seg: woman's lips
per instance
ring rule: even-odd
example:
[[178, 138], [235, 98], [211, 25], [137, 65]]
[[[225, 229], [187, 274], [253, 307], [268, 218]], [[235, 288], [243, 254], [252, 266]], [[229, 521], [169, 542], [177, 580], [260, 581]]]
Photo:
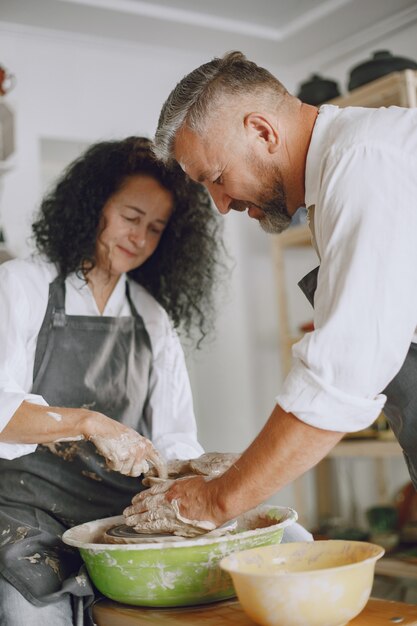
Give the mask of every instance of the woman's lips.
[[132, 252], [125, 248], [119, 245], [118, 248], [125, 254], [131, 258], [136, 257], [136, 253], [134, 252]]

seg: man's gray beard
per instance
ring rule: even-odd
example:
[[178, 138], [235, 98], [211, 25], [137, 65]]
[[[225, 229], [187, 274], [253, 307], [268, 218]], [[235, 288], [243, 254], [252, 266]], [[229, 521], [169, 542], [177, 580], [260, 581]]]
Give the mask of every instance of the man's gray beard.
[[266, 233], [273, 234], [279, 234], [288, 228], [292, 219], [288, 212], [285, 195], [281, 187], [277, 192], [274, 200], [261, 204], [260, 207], [265, 213], [265, 217], [262, 217], [259, 221], [261, 227]]

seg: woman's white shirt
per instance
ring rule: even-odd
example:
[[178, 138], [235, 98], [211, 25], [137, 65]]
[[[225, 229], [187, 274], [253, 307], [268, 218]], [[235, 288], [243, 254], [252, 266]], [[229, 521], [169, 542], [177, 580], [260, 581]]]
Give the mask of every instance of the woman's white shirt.
[[[49, 285], [57, 275], [56, 267], [37, 256], [25, 260], [16, 259], [0, 265], [0, 431], [3, 430], [19, 406], [24, 401], [47, 405], [46, 399], [31, 393], [33, 381], [33, 369], [38, 336], [47, 308]], [[166, 459], [198, 457], [204, 451], [198, 442], [191, 390], [182, 347], [165, 311], [145, 289], [133, 281], [129, 280], [130, 293], [134, 306], [142, 317], [151, 342], [153, 361], [150, 384], [152, 391], [150, 398], [150, 409], [152, 413], [152, 442]], [[65, 280], [66, 292], [65, 310], [68, 315], [96, 316], [100, 315], [92, 293], [85, 281], [73, 274]], [[132, 315], [126, 296], [126, 276], [122, 274], [103, 311], [103, 315], [115, 317]], [[0, 458], [12, 459], [34, 451], [37, 445], [0, 443]]]

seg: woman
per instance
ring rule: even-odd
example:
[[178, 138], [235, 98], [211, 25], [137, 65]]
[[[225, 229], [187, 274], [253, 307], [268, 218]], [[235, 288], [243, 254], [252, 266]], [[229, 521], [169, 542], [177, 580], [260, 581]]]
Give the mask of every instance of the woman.
[[203, 338], [211, 324], [211, 292], [216, 273], [219, 248], [216, 219], [203, 188], [187, 180], [180, 169], [168, 170], [153, 158], [150, 141], [142, 138], [130, 138], [123, 141], [98, 143], [72, 164], [43, 203], [33, 229], [38, 255], [27, 260], [13, 260], [0, 266], [0, 580], [0, 625], [15, 626], [44, 623], [65, 626], [82, 621], [82, 597], [92, 597], [93, 591], [85, 575], [78, 575], [80, 556], [60, 542], [64, 529], [90, 520], [120, 514], [140, 488], [139, 475], [148, 469], [149, 461], [163, 474], [165, 459], [197, 457], [203, 452], [197, 441], [190, 388], [180, 343], [171, 323], [190, 334], [196, 324]]

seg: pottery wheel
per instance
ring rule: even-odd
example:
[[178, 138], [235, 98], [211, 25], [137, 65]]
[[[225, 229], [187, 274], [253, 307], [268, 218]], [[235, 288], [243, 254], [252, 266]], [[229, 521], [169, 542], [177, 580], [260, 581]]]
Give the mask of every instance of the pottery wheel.
[[122, 525], [115, 526], [107, 530], [106, 534], [110, 536], [115, 537], [133, 539], [159, 538], [164, 537], [173, 537], [169, 534], [158, 534], [140, 533], [136, 532], [133, 528], [125, 524], [120, 524]]
[[178, 537], [171, 534], [158, 534], [138, 533], [131, 527], [125, 524], [114, 526], [106, 530], [104, 537], [106, 543], [116, 543], [120, 544], [135, 543], [152, 543], [170, 541], [177, 541], [181, 540], [184, 541], [184, 537]]

